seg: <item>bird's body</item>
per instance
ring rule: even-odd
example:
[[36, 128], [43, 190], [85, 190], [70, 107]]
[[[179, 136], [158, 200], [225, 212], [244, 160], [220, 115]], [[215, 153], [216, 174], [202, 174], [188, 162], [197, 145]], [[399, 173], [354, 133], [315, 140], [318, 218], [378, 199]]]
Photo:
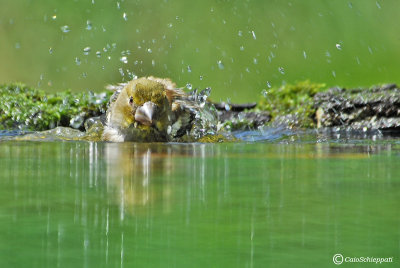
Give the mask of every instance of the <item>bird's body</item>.
[[[102, 136], [102, 140], [116, 142], [130, 141], [149, 142], [159, 141], [163, 142], [176, 141], [185, 136], [189, 136], [194, 130], [197, 134], [199, 125], [203, 126], [199, 120], [203, 113], [199, 111], [204, 107], [205, 97], [203, 102], [197, 100], [176, 87], [176, 86], [171, 80], [152, 77], [133, 79], [128, 83], [115, 87], [116, 92], [112, 98], [106, 116], [106, 120], [104, 130]], [[216, 124], [209, 124], [211, 128], [216, 128]], [[216, 117], [209, 121], [216, 120]]]

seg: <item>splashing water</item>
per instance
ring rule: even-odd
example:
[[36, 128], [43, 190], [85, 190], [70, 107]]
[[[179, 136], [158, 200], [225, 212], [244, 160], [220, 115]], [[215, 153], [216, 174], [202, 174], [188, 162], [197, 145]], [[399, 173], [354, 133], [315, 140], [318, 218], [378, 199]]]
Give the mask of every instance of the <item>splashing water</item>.
[[256, 35], [254, 31], [251, 31], [252, 36], [255, 41], [257, 39]]
[[211, 92], [211, 88], [207, 88], [199, 92], [197, 89], [196, 89], [188, 93], [188, 99], [193, 103], [192, 107], [188, 107], [190, 111], [194, 116], [194, 119], [192, 128], [188, 134], [189, 138], [196, 140], [207, 135], [216, 135], [218, 130], [218, 115], [214, 105], [206, 101]]
[[65, 26], [61, 26], [60, 28], [63, 33], [67, 33], [70, 32], [70, 29], [68, 25], [63, 25]]
[[223, 70], [225, 67], [221, 60], [220, 59], [217, 63], [219, 69]]
[[87, 20], [87, 24], [85, 29], [88, 30], [92, 30], [92, 24], [90, 20]]
[[120, 56], [120, 61], [124, 63], [125, 64], [129, 63], [128, 62], [128, 60], [126, 56], [122, 56], [121, 58]]
[[85, 55], [89, 55], [89, 54], [91, 50], [91, 48], [89, 47], [85, 47], [83, 50], [83, 54]]

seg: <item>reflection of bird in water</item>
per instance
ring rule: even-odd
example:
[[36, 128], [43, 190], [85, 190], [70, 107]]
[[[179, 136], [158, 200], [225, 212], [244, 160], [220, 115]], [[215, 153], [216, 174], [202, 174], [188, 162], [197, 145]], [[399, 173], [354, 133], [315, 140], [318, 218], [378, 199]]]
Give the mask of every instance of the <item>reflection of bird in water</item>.
[[152, 77], [133, 79], [128, 83], [113, 87], [116, 91], [114, 95], [111, 99], [109, 108], [107, 112], [106, 123], [102, 136], [102, 140], [115, 142], [132, 141], [150, 142], [155, 141], [175, 141], [196, 140], [208, 134], [214, 134], [217, 130], [217, 115], [213, 106], [210, 105], [205, 101], [209, 94], [209, 88], [199, 93], [195, 92], [191, 94], [187, 94], [181, 90], [176, 88], [176, 86], [171, 80]]
[[169, 147], [153, 144], [130, 143], [126, 145], [111, 143], [106, 145], [105, 158], [107, 165], [107, 181], [116, 187], [118, 195], [118, 200], [121, 207], [121, 212], [137, 213], [142, 209], [155, 204], [162, 205], [163, 212], [170, 211], [172, 190], [171, 183], [171, 175], [174, 170], [173, 161], [172, 159], [177, 152], [173, 153]]

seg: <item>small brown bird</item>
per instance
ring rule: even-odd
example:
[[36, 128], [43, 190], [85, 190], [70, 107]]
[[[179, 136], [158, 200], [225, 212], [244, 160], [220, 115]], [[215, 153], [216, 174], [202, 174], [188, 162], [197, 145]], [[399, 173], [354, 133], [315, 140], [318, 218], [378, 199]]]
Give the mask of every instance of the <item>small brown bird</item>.
[[127, 83], [112, 87], [116, 91], [111, 99], [109, 107], [106, 116], [106, 122], [102, 136], [102, 140], [107, 141], [119, 142], [128, 141], [151, 142], [157, 141], [159, 142], [196, 140], [206, 135], [215, 133], [217, 129], [217, 123], [218, 123], [216, 111], [211, 106], [207, 106], [206, 99], [209, 93], [209, 89], [204, 90], [200, 93], [194, 92], [190, 94], [186, 94], [183, 90], [176, 88], [176, 85], [169, 79], [164, 79], [152, 77], [143, 77], [131, 81]]

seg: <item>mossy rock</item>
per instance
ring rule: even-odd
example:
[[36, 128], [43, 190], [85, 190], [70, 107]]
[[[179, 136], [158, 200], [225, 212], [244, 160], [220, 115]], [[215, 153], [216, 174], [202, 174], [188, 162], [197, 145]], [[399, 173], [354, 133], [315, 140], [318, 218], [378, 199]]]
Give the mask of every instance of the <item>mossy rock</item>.
[[83, 124], [86, 119], [94, 116], [98, 116], [105, 112], [109, 98], [113, 92], [105, 92], [97, 94], [90, 92], [73, 93], [69, 90], [57, 93], [46, 93], [45, 91], [30, 87], [20, 83], [12, 83], [14, 84], [0, 85], [0, 129], [10, 129], [33, 130], [38, 131], [51, 129], [57, 126], [63, 126], [83, 130]]
[[[277, 88], [273, 88], [263, 91], [262, 97], [257, 106], [260, 110], [269, 112], [271, 117], [271, 122], [273, 122], [277, 119], [287, 118], [286, 115], [292, 115], [296, 120], [291, 123], [299, 127], [314, 127], [315, 123], [314, 119], [316, 110], [314, 103], [314, 97], [317, 93], [325, 91], [327, 89], [325, 84], [319, 83], [312, 83], [308, 80], [292, 84], [287, 84]], [[290, 122], [287, 122], [290, 126]]]

